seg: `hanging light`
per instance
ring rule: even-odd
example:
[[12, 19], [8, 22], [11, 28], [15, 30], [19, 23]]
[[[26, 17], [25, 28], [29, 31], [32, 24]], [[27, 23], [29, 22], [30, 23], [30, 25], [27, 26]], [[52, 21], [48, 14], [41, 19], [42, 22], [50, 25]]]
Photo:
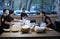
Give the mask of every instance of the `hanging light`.
[[5, 6], [7, 6], [7, 3], [5, 3]]
[[6, 4], [9, 6], [9, 3]]

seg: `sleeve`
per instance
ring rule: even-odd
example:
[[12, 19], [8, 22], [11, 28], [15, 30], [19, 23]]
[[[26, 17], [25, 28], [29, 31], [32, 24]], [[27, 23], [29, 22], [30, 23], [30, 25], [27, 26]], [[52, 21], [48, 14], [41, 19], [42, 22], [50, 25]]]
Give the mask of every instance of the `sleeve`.
[[28, 16], [25, 12], [26, 17], [28, 17]]
[[14, 19], [13, 17], [11, 21], [15, 20]]
[[2, 15], [1, 17], [1, 22], [2, 20]]
[[21, 14], [21, 20], [22, 18], [22, 12]]
[[7, 16], [5, 19], [5, 21], [9, 21], [9, 17]]
[[5, 21], [10, 22], [14, 20], [10, 17], [8, 15], [5, 19]]

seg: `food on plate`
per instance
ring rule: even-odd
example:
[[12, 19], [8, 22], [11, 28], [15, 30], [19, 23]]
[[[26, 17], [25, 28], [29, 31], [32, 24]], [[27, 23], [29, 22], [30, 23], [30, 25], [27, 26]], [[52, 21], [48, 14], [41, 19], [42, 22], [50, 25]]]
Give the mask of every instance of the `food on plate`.
[[40, 33], [41, 32], [45, 32], [46, 31], [45, 27], [41, 27], [37, 26], [35, 28], [35, 32]]
[[21, 32], [24, 33], [28, 33], [30, 31], [30, 27], [26, 25], [21, 27]]

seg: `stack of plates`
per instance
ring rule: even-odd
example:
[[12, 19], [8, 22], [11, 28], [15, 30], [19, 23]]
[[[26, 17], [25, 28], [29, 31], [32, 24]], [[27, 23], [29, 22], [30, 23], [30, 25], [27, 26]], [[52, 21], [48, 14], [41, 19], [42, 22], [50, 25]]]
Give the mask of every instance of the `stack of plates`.
[[5, 31], [9, 32], [11, 30], [9, 29], [2, 29]]

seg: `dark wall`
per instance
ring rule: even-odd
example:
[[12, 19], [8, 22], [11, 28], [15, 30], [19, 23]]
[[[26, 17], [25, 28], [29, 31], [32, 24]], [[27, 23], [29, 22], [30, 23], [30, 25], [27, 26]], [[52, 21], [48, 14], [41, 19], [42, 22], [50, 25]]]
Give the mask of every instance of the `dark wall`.
[[0, 17], [0, 27], [1, 25], [1, 15]]

